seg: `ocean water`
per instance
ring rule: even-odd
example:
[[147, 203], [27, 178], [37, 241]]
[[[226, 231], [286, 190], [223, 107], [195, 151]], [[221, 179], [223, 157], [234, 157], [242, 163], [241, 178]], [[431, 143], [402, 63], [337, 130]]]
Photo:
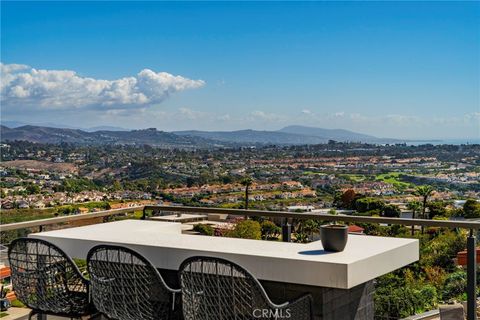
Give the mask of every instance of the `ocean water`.
[[480, 144], [480, 138], [473, 138], [469, 139], [442, 139], [432, 140], [412, 141], [406, 143], [409, 145], [417, 145], [428, 144], [437, 145], [448, 144], [452, 145], [471, 144]]

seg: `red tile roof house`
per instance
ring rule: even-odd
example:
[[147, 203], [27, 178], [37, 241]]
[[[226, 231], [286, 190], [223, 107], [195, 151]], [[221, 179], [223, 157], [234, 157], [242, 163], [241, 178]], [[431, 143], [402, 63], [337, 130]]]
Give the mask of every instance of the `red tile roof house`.
[[348, 233], [357, 234], [363, 234], [364, 232], [364, 228], [360, 227], [356, 225], [351, 225], [349, 226], [348, 227]]
[[[5, 266], [1, 266], [0, 269], [0, 281], [4, 287], [5, 288], [11, 289], [11, 281], [10, 279], [11, 275], [11, 271], [10, 267]], [[10, 301], [16, 300], [15, 292], [11, 291], [9, 293], [8, 291], [6, 298]]]

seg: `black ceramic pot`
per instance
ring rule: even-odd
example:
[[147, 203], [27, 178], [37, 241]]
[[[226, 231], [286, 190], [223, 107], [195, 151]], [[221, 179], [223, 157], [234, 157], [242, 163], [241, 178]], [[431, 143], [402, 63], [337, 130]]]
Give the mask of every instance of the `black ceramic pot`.
[[336, 225], [333, 224], [329, 225], [322, 225], [320, 228], [320, 232], [321, 240], [324, 250], [329, 251], [338, 252], [343, 251], [346, 245], [348, 238], [348, 226], [344, 225]]

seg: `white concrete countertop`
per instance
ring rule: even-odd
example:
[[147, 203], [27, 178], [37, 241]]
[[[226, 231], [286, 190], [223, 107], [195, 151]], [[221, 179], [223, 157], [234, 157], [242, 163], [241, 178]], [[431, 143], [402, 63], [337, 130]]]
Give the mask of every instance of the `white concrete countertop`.
[[102, 243], [123, 245], [138, 251], [151, 261], [158, 268], [176, 270], [184, 259], [197, 255], [221, 257], [235, 262], [247, 269], [259, 279], [316, 286], [348, 289], [419, 260], [419, 241], [414, 239], [408, 239], [359, 235], [350, 235], [344, 252], [334, 253], [324, 251], [321, 242], [317, 241], [306, 244], [203, 236], [181, 234], [181, 224], [155, 221], [125, 220], [116, 222], [30, 234], [29, 237], [39, 238], [52, 242], [64, 250], [72, 257], [85, 258], [89, 250], [94, 246]]

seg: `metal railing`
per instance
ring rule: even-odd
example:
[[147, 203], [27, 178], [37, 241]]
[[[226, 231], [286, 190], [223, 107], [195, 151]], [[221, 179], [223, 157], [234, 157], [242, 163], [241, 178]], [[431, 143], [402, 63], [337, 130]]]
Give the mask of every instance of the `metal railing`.
[[464, 221], [413, 219], [398, 218], [340, 215], [336, 215], [308, 212], [302, 213], [279, 211], [251, 210], [198, 207], [172, 206], [144, 206], [142, 219], [147, 219], [147, 211], [159, 211], [210, 214], [222, 214], [251, 217], [260, 216], [279, 218], [283, 218], [282, 233], [282, 239], [287, 242], [291, 242], [291, 227], [288, 220], [293, 219], [305, 220], [310, 219], [324, 221], [336, 221], [356, 223], [366, 223], [396, 225], [413, 226], [451, 228], [460, 228], [469, 230], [469, 235], [467, 238], [467, 320], [476, 320], [477, 301], [476, 296], [476, 272], [477, 268], [476, 255], [476, 241], [475, 232], [480, 229], [480, 222]]
[[283, 241], [291, 241], [291, 227], [289, 220], [293, 219], [304, 220], [310, 219], [324, 221], [339, 221], [353, 223], [363, 223], [430, 227], [453, 228], [460, 228], [470, 230], [469, 235], [467, 238], [467, 320], [476, 320], [476, 272], [477, 268], [476, 263], [476, 241], [475, 234], [480, 228], [480, 222], [464, 221], [436, 220], [395, 218], [336, 215], [308, 212], [302, 213], [278, 211], [231, 209], [204, 207], [170, 206], [156, 206], [149, 205], [102, 211], [91, 213], [45, 219], [0, 225], [0, 231], [9, 231], [27, 228], [39, 227], [41, 232], [44, 226], [56, 224], [102, 217], [107, 217], [143, 210], [142, 219], [148, 219], [148, 212], [162, 212], [212, 214], [225, 214], [233, 216], [256, 217], [269, 217], [282, 219], [282, 237]]
[[65, 216], [43, 219], [20, 222], [0, 225], [0, 231], [11, 231], [15, 230], [28, 228], [39, 227], [40, 232], [43, 231], [44, 226], [83, 220], [93, 219], [94, 218], [115, 216], [121, 214], [130, 213], [134, 211], [144, 210], [144, 206], [138, 206], [136, 207], [132, 207], [100, 211], [89, 213]]
[[232, 209], [205, 207], [169, 206], [159, 206], [148, 205], [143, 207], [143, 219], [145, 219], [147, 211], [156, 211], [179, 212], [191, 213], [212, 214], [222, 214], [253, 217], [260, 216], [293, 219], [300, 219], [305, 220], [309, 219], [327, 221], [339, 221], [357, 223], [390, 224], [413, 226], [456, 228], [480, 230], [480, 222], [452, 220], [439, 220], [417, 219], [379, 217], [364, 216], [344, 215], [336, 215], [307, 212], [296, 213], [298, 212], [255, 210]]

